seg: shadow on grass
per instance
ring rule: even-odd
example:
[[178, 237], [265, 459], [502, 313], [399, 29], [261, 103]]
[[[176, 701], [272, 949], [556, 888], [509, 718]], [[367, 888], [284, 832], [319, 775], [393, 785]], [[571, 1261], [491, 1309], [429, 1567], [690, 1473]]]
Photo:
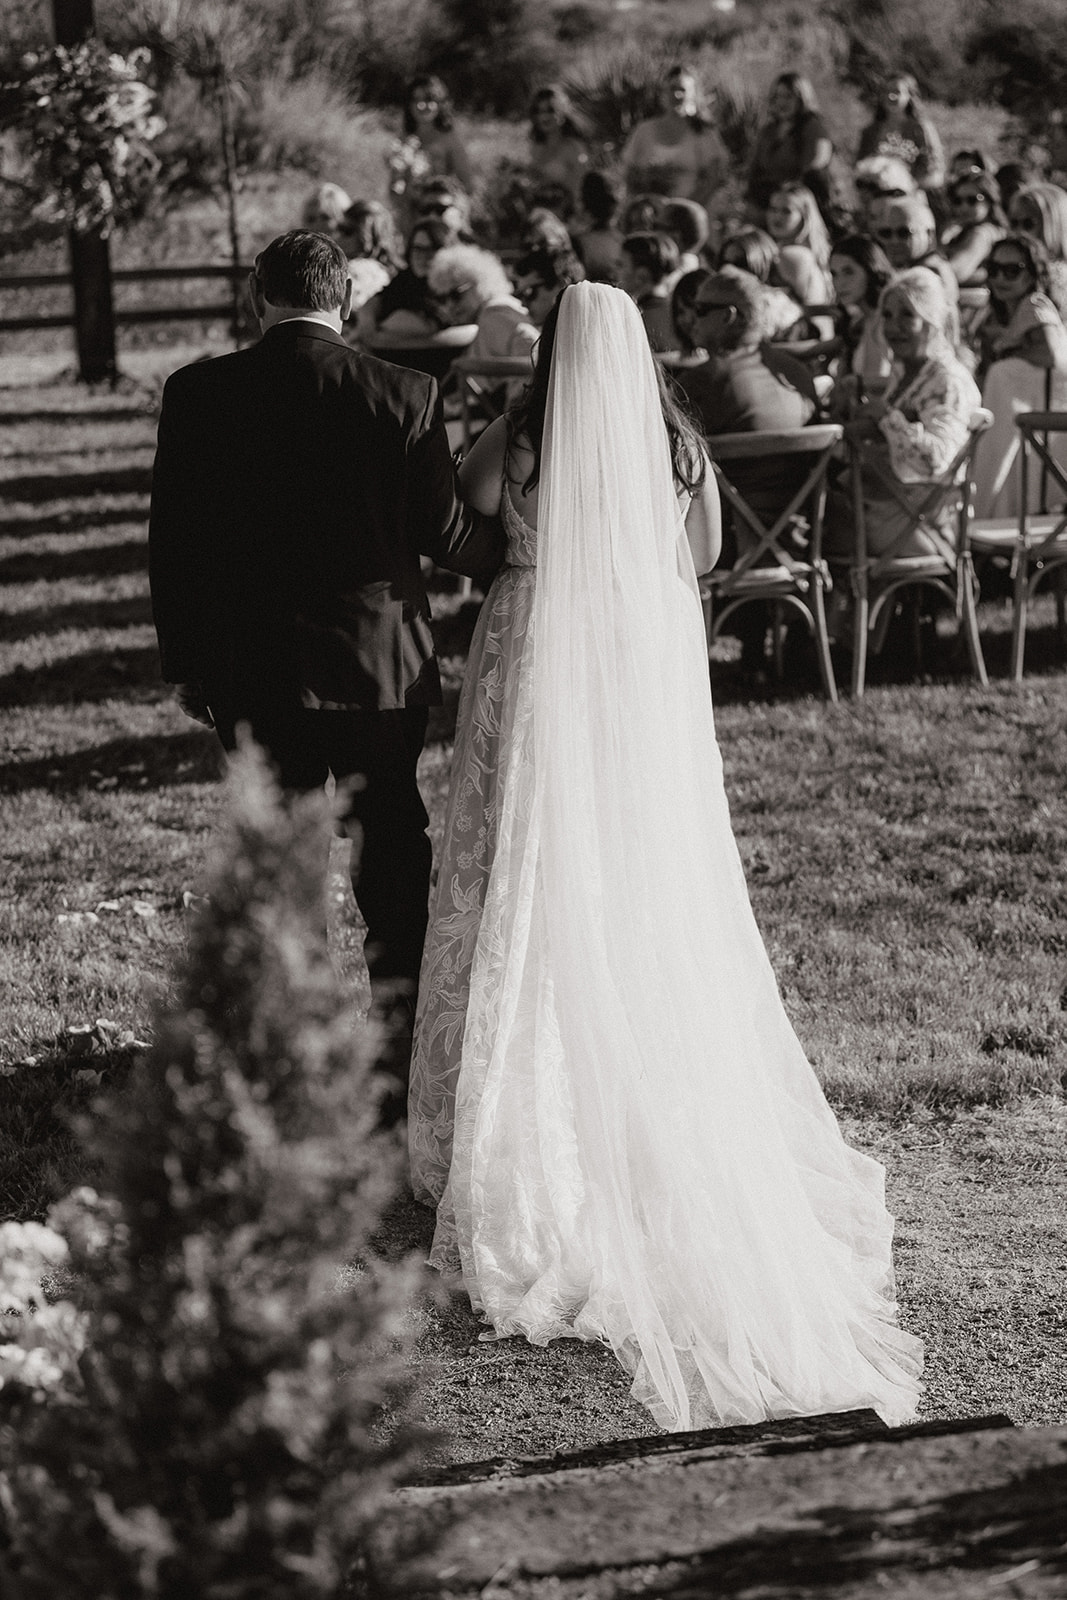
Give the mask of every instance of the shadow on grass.
[[[72, 550], [59, 553], [48, 552], [16, 554], [0, 561], [0, 584], [32, 582], [44, 580], [57, 582], [65, 579], [114, 577], [148, 570], [148, 549], [146, 537], [103, 546]], [[121, 520], [108, 518], [107, 522]]]
[[840, 1592], [845, 1585], [891, 1583], [894, 1570], [900, 1579], [921, 1572], [932, 1589], [936, 1574], [959, 1570], [977, 1575], [1020, 1560], [1039, 1560], [1045, 1576], [1067, 1572], [1067, 1554], [1063, 1542], [1063, 1508], [1067, 1498], [1067, 1465], [1048, 1465], [1031, 1470], [1008, 1484], [964, 1490], [915, 1507], [890, 1503], [883, 1507], [858, 1509], [831, 1505], [805, 1510], [804, 1525], [758, 1532], [690, 1559], [683, 1574], [641, 1589], [643, 1594], [663, 1600], [693, 1600], [713, 1594], [727, 1596], [757, 1592], [768, 1597]]
[[160, 679], [158, 652], [154, 646], [127, 650], [97, 650], [67, 657], [46, 667], [17, 670], [0, 679], [0, 708], [24, 707], [95, 702], [116, 698], [144, 701], [163, 699], [167, 692]]
[[65, 408], [43, 408], [34, 410], [0, 409], [0, 424], [67, 423], [74, 425], [83, 422], [102, 423], [121, 423], [151, 419], [156, 415], [156, 407], [147, 405], [141, 406], [87, 409]]
[[112, 790], [138, 792], [172, 786], [215, 782], [222, 776], [224, 756], [212, 730], [196, 728], [180, 734], [121, 739], [74, 752], [26, 760], [0, 762], [0, 793], [10, 794], [33, 789], [46, 789], [51, 792], [76, 792], [99, 787], [104, 779]]
[[4, 641], [9, 644], [27, 638], [53, 635], [69, 630], [110, 629], [147, 625], [152, 621], [151, 603], [148, 595], [119, 600], [75, 602], [65, 606], [50, 607], [46, 606], [18, 612], [4, 622]]
[[81, 532], [98, 528], [147, 521], [148, 501], [146, 496], [131, 497], [133, 504], [85, 509], [73, 508], [57, 510], [52, 506], [34, 516], [0, 517], [0, 538], [29, 536], [60, 533], [64, 534]]
[[151, 468], [143, 466], [134, 466], [82, 473], [40, 474], [0, 479], [0, 489], [9, 501], [33, 502], [87, 496], [98, 494], [148, 493], [151, 486]]

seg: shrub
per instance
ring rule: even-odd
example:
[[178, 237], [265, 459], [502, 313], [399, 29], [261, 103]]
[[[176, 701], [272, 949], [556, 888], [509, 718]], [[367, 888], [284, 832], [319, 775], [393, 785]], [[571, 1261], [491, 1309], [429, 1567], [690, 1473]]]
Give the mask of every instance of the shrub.
[[[259, 1600], [338, 1595], [360, 1554], [367, 1518], [412, 1438], [376, 1436], [382, 1404], [403, 1394], [398, 1331], [416, 1282], [414, 1267], [374, 1262], [367, 1244], [397, 1183], [398, 1151], [391, 1138], [375, 1131], [377, 1095], [366, 1040], [341, 1001], [324, 944], [321, 871], [330, 833], [324, 802], [305, 802], [290, 814], [279, 805], [253, 752], [243, 753], [232, 780], [229, 831], [192, 936], [178, 1005], [157, 1020], [155, 1045], [123, 1097], [106, 1106], [91, 1140], [109, 1175], [107, 1194], [77, 1191], [25, 1240], [16, 1309], [0, 1369], [0, 1484], [26, 1600], [116, 1600], [151, 1595], [178, 1600], [218, 1594]], [[42, 1262], [74, 1271], [76, 1292], [35, 1315], [26, 1282], [35, 1249]]]

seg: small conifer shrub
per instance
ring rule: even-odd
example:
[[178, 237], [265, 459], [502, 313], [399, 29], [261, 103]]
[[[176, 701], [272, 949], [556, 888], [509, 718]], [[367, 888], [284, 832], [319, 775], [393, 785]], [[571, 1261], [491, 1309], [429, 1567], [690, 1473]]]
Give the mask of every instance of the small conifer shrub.
[[[25, 1600], [208, 1600], [296, 1600], [350, 1594], [374, 1506], [412, 1449], [416, 1434], [378, 1427], [383, 1407], [402, 1408], [410, 1370], [403, 1365], [403, 1324], [418, 1283], [416, 1267], [375, 1260], [368, 1243], [399, 1183], [396, 1138], [377, 1130], [378, 1091], [366, 1035], [339, 993], [325, 944], [322, 878], [330, 831], [325, 800], [281, 806], [253, 749], [234, 763], [228, 827], [193, 928], [177, 1002], [157, 1020], [154, 1046], [123, 1094], [95, 1117], [92, 1139], [107, 1174], [106, 1193], [80, 1190], [52, 1210], [49, 1229], [10, 1243], [23, 1251], [13, 1315], [2, 1318], [9, 1359], [0, 1363], [0, 1522], [6, 1525], [7, 1584]], [[75, 1285], [61, 1315], [33, 1304], [25, 1280], [34, 1251], [57, 1278], [68, 1268]]]

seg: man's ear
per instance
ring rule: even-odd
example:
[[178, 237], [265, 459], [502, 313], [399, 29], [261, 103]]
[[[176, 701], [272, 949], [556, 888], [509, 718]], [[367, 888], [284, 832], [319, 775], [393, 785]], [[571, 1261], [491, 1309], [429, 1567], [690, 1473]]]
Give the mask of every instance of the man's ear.
[[249, 273], [248, 282], [248, 290], [254, 314], [259, 321], [265, 314], [266, 302], [258, 272], [254, 269]]
[[354, 287], [351, 277], [346, 277], [345, 288], [339, 312], [342, 323], [346, 322], [351, 317]]

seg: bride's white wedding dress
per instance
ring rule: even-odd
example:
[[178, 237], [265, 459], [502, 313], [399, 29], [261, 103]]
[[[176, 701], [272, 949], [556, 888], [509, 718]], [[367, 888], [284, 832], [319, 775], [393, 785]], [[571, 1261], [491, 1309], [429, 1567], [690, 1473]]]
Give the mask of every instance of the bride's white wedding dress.
[[447, 829], [420, 988], [409, 1124], [413, 1180], [418, 1197], [440, 1204], [432, 1260], [460, 1268], [473, 1304], [501, 1334], [521, 1333], [535, 1343], [566, 1335], [608, 1342], [633, 1377], [633, 1392], [664, 1428], [687, 1429], [870, 1406], [893, 1424], [910, 1419], [918, 1399], [921, 1344], [897, 1326], [883, 1168], [847, 1146], [786, 1016], [752, 911], [728, 813], [711, 706], [701, 612], [643, 328], [621, 292], [583, 284], [565, 292], [558, 328], [543, 454], [538, 535], [502, 496], [509, 554], [481, 613], [461, 703]]

